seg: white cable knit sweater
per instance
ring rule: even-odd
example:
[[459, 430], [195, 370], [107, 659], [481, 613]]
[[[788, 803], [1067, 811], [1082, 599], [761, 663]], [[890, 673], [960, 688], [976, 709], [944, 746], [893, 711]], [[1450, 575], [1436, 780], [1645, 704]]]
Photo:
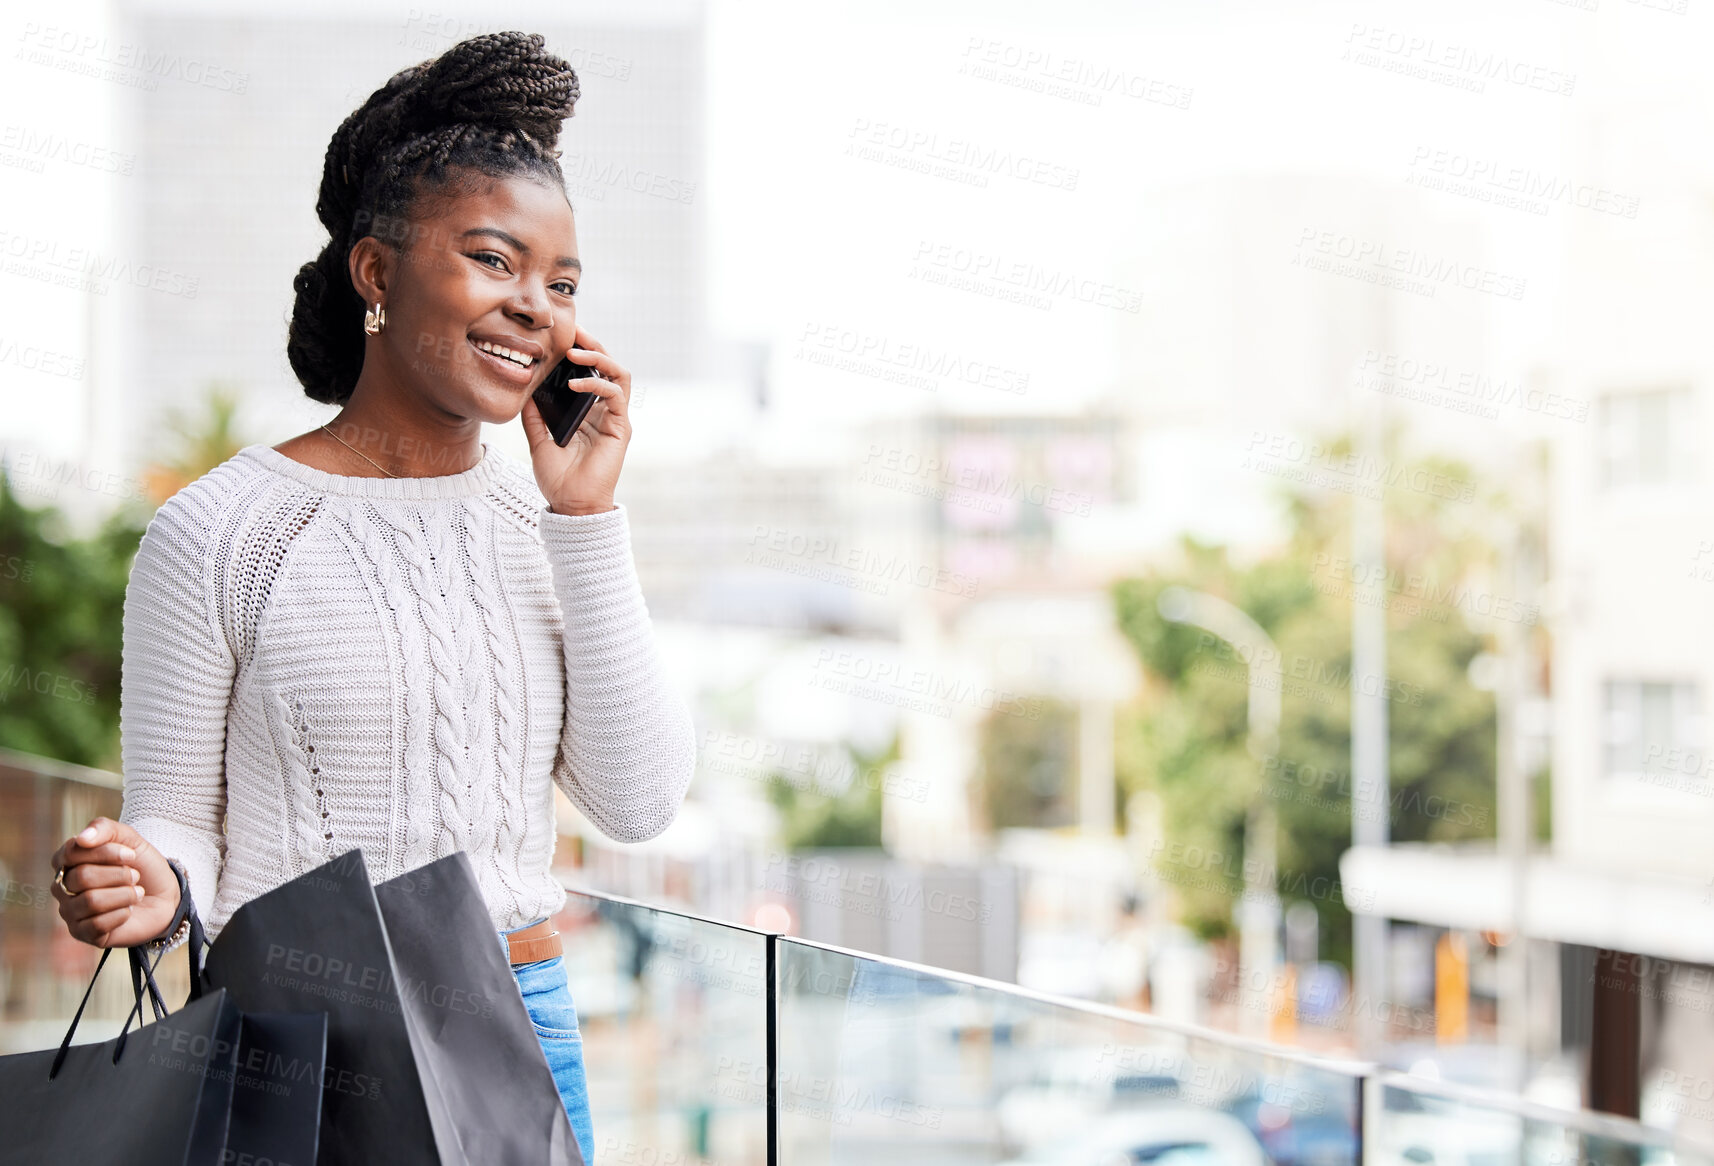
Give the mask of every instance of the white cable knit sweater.
[[627, 843], [653, 838], [674, 820], [694, 772], [696, 739], [688, 708], [666, 682], [632, 558], [626, 508], [583, 517], [551, 513], [530, 469], [485, 443], [482, 461], [458, 475], [397, 479], [336, 475], [305, 465], [265, 444], [250, 445], [168, 499], [147, 524], [124, 602], [121, 710], [124, 820], [185, 870], [211, 940], [240, 904], [356, 846], [377, 883], [461, 848], [470, 855], [496, 930], [518, 927], [558, 911], [567, 894], [549, 873], [555, 834], [551, 777], [604, 834]]

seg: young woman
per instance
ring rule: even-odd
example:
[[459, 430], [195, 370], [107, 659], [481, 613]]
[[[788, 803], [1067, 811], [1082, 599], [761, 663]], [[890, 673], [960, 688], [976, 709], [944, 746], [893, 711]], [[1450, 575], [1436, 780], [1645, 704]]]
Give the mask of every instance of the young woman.
[[[342, 407], [329, 423], [275, 446], [253, 444], [170, 498], [149, 522], [132, 571], [124, 609], [121, 723], [125, 797], [120, 821], [97, 819], [55, 853], [59, 910], [74, 937], [100, 947], [176, 944], [177, 860], [212, 939], [240, 904], [356, 846], [377, 882], [462, 848], [469, 854], [587, 1161], [595, 1160], [578, 1025], [556, 937], [545, 924], [567, 897], [550, 873], [555, 834], [552, 789], [557, 784], [609, 837], [633, 843], [655, 837], [675, 818], [694, 771], [694, 729], [686, 706], [666, 682], [631, 555], [627, 512], [613, 497], [630, 434], [630, 374], [576, 320], [582, 268], [555, 143], [579, 93], [575, 73], [536, 36], [510, 32], [476, 37], [395, 76], [340, 125], [327, 151], [316, 210], [332, 239], [298, 274], [287, 356], [310, 398]], [[601, 397], [565, 448], [549, 435], [531, 394], [563, 357], [598, 370], [577, 384]], [[506, 424], [521, 416], [530, 449], [530, 471], [479, 440], [481, 423]]]

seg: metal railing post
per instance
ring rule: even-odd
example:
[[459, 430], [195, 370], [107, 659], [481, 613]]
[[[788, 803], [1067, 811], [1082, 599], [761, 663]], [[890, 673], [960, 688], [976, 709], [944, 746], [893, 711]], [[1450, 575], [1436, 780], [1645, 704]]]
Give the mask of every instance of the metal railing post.
[[778, 951], [779, 934], [770, 932], [765, 935], [765, 980], [767, 987], [765, 997], [766, 1087], [765, 1096], [766, 1118], [766, 1166], [779, 1166], [779, 1108], [778, 1104], [779, 1046], [777, 1019], [779, 1002]]

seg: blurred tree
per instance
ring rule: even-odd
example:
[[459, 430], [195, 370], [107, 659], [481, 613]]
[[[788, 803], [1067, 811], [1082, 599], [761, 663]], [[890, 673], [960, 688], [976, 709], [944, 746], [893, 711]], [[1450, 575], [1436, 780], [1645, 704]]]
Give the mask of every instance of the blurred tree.
[[[1184, 540], [1176, 564], [1113, 584], [1119, 627], [1137, 650], [1147, 675], [1142, 693], [1121, 711], [1116, 763], [1123, 788], [1159, 792], [1167, 840], [1221, 855], [1243, 855], [1245, 811], [1259, 794], [1272, 798], [1278, 812], [1278, 874], [1282, 901], [1308, 901], [1320, 916], [1323, 957], [1349, 961], [1350, 917], [1339, 889], [1338, 859], [1350, 843], [1350, 710], [1352, 685], [1379, 681], [1351, 675], [1351, 611], [1358, 588], [1350, 557], [1351, 495], [1293, 490], [1286, 495], [1289, 534], [1279, 551], [1255, 563], [1237, 564], [1223, 549]], [[1452, 502], [1431, 490], [1387, 489], [1386, 576], [1381, 588], [1388, 626], [1389, 816], [1391, 837], [1400, 842], [1494, 837], [1495, 714], [1492, 696], [1469, 683], [1469, 661], [1492, 643], [1492, 612], [1534, 619], [1488, 585], [1494, 554], [1482, 535], [1507, 499], [1494, 492]], [[1227, 646], [1194, 627], [1165, 621], [1155, 605], [1162, 590], [1173, 583], [1213, 593], [1241, 607], [1274, 639], [1282, 655], [1282, 721], [1277, 754], [1260, 763], [1246, 752], [1248, 668]], [[1228, 936], [1244, 876], [1241, 862], [1160, 872], [1177, 893], [1188, 925], [1204, 937]], [[1424, 459], [1408, 465], [1401, 481], [1468, 483], [1470, 471], [1457, 461]], [[1350, 447], [1334, 441], [1335, 462]]]
[[1040, 707], [1040, 717], [1025, 717], [1023, 703], [1002, 704], [985, 717], [979, 730], [980, 767], [976, 790], [981, 816], [989, 830], [1012, 827], [1051, 828], [1074, 825], [1077, 821], [1077, 711], [1071, 704], [1045, 697], [1031, 705]]
[[152, 512], [165, 499], [234, 454], [244, 443], [235, 433], [236, 394], [230, 385], [210, 384], [199, 417], [175, 412], [169, 425], [177, 441], [168, 461], [152, 464], [142, 474], [149, 503], [124, 502], [108, 515], [92, 537], [72, 538], [57, 507], [25, 507], [5, 473], [0, 473], [0, 746], [120, 772], [119, 710], [124, 597], [132, 562]]
[[236, 454], [248, 442], [236, 432], [235, 420], [239, 401], [238, 388], [229, 382], [215, 381], [207, 385], [198, 413], [193, 415], [179, 409], [169, 411], [167, 425], [176, 446], [165, 460], [155, 462], [144, 468], [143, 479], [146, 491], [157, 506], [179, 490]]
[[54, 508], [23, 506], [6, 475], [0, 473], [0, 745], [30, 753], [117, 771], [119, 767], [118, 713], [123, 600], [130, 567], [147, 518], [134, 503], [114, 511], [92, 537], [75, 541], [58, 537], [63, 524]]
[[[775, 772], [768, 777], [767, 796], [781, 815], [782, 844], [790, 851], [831, 847], [882, 847], [883, 773], [900, 756], [900, 741], [896, 732], [887, 748], [879, 754], [867, 755], [848, 743], [843, 746], [843, 758], [818, 767], [814, 774]], [[843, 784], [844, 788], [835, 793], [827, 792]]]

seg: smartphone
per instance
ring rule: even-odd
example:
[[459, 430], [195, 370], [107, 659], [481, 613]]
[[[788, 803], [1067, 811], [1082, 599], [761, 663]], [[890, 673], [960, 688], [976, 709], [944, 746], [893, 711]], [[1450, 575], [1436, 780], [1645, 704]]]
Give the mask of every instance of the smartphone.
[[562, 359], [532, 395], [549, 431], [558, 446], [564, 447], [582, 423], [595, 402], [600, 399], [599, 394], [570, 388], [570, 381], [599, 375], [594, 367]]

